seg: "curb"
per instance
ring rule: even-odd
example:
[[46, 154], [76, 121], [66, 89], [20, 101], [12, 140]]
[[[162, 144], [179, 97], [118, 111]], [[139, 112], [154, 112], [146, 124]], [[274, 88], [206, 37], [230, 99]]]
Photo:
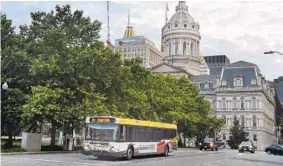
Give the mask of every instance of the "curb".
[[1, 152], [1, 156], [10, 155], [25, 155], [40, 154], [59, 154], [63, 153], [61, 154], [66, 153], [79, 153], [82, 151], [40, 151], [36, 152], [19, 152], [5, 153]]

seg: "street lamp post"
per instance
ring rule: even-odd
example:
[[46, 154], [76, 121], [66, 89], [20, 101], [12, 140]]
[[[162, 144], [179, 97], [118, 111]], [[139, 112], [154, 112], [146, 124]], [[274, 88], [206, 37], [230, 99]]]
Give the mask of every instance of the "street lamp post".
[[8, 84], [5, 82], [2, 86], [3, 91], [4, 90], [7, 90], [8, 88]]
[[267, 52], [264, 52], [264, 54], [272, 54], [276, 53], [283, 56], [283, 53], [277, 51], [273, 51], [271, 50]]

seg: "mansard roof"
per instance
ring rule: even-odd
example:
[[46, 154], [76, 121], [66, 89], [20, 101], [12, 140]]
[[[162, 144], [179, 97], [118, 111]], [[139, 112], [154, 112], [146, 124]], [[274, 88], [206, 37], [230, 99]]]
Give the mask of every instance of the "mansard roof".
[[226, 66], [229, 67], [254, 67], [258, 68], [258, 66], [256, 64], [244, 61], [239, 61], [232, 63]]
[[[189, 75], [190, 76], [192, 76], [192, 74], [183, 69], [179, 67], [177, 67], [168, 63], [164, 62], [163, 63], [156, 65], [151, 68], [151, 72], [152, 71], [155, 69], [162, 67], [162, 66], [166, 66], [170, 68], [175, 70], [175, 72], [181, 73], [185, 73]], [[174, 72], [172, 71], [171, 71], [169, 72]]]
[[216, 81], [217, 77], [217, 75], [199, 75], [195, 76], [191, 76], [190, 79], [192, 82], [207, 82]]

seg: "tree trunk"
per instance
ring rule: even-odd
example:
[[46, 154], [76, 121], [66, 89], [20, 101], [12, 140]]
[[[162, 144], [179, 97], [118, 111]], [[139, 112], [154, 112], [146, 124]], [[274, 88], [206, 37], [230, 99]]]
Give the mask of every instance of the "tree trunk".
[[10, 125], [8, 125], [8, 135], [7, 148], [11, 148], [13, 145], [13, 135], [12, 126]]
[[55, 141], [56, 127], [56, 122], [57, 121], [53, 120], [52, 120], [51, 124], [52, 122], [51, 131], [51, 147], [54, 147], [55, 145]]

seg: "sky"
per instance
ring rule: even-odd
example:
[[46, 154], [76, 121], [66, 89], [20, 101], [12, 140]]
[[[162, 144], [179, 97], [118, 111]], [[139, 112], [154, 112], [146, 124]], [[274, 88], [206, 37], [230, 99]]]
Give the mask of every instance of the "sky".
[[[272, 80], [283, 75], [283, 56], [276, 54], [264, 55], [263, 52], [271, 50], [279, 51], [283, 53], [283, 16], [282, 12], [283, 6], [283, 1], [232, 1], [190, 0], [185, 2], [188, 5], [190, 14], [200, 25], [201, 42], [200, 47], [203, 56], [220, 55], [226, 55], [233, 62], [242, 60], [257, 64], [265, 78]], [[166, 2], [160, 1], [147, 2], [133, 1], [110, 1], [110, 32], [112, 44], [117, 39], [122, 38], [128, 22], [128, 13], [130, 10], [130, 21], [135, 30], [135, 34], [139, 36], [144, 36], [155, 43], [156, 47], [160, 49], [161, 41], [161, 30], [165, 22], [165, 10]], [[83, 10], [85, 16], [90, 16], [92, 20], [96, 19], [102, 22], [101, 40], [106, 41], [107, 37], [107, 14], [106, 1], [91, 1], [57, 2], [53, 1], [39, 2], [40, 1], [12, 2], [1, 2], [1, 10], [6, 14], [8, 18], [13, 20], [13, 25], [17, 27], [23, 24], [30, 24], [30, 12], [42, 11], [49, 12], [55, 9], [55, 5], [61, 5], [70, 4], [73, 10]], [[168, 1], [169, 10], [168, 15], [169, 20], [175, 12], [175, 8], [179, 1]]]

